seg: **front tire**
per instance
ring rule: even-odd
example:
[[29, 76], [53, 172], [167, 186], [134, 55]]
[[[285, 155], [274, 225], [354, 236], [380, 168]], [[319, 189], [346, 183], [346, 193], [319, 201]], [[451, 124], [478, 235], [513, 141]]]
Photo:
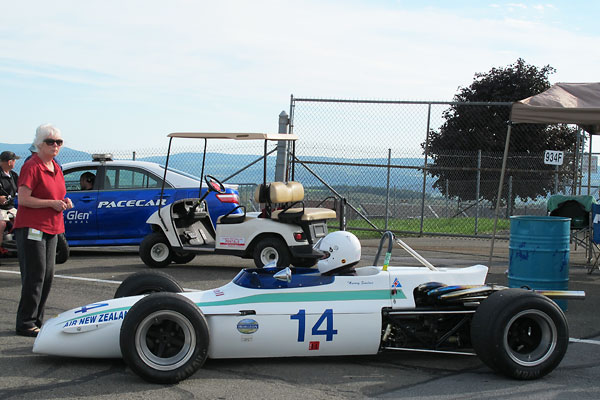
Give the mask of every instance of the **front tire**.
[[120, 344], [121, 352], [125, 361], [132, 371], [148, 382], [165, 384], [176, 383], [192, 375], [203, 365], [208, 355], [209, 337], [208, 325], [204, 316], [198, 307], [190, 300], [183, 296], [171, 293], [154, 293], [145, 297], [133, 305], [127, 314], [123, 322], [120, 333]]
[[140, 244], [139, 251], [140, 257], [146, 265], [152, 268], [164, 268], [170, 264], [173, 256], [173, 252], [167, 239], [162, 232], [152, 232], [144, 238]]
[[175, 279], [168, 274], [158, 271], [140, 271], [129, 276], [121, 283], [115, 293], [114, 298], [118, 298], [152, 293], [157, 292], [162, 292], [179, 293], [184, 291], [183, 289]]
[[253, 255], [254, 261], [257, 268], [262, 268], [269, 263], [276, 262], [278, 267], [286, 267], [290, 265], [290, 260], [291, 258], [290, 253], [286, 244], [282, 239], [278, 237], [271, 236], [260, 239], [254, 248]]
[[471, 331], [472, 344], [477, 354], [484, 363], [494, 370], [510, 377], [522, 380], [537, 379], [547, 374], [557, 367], [566, 352], [569, 339], [567, 322], [564, 313], [552, 300], [536, 293], [520, 289], [506, 289], [494, 293], [484, 300], [477, 310], [472, 320]]
[[70, 254], [70, 249], [64, 233], [57, 235], [57, 243], [55, 263], [57, 264], [61, 264], [65, 263], [68, 259]]

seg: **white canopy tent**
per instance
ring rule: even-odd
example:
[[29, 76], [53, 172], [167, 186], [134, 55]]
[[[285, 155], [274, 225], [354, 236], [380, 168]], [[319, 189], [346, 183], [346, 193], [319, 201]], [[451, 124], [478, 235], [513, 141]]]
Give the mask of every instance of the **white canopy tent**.
[[[512, 125], [518, 123], [526, 123], [549, 124], [558, 123], [577, 124], [591, 135], [600, 133], [600, 82], [593, 83], [557, 83], [547, 90], [537, 95], [515, 102], [511, 108], [511, 114], [507, 132], [496, 205], [494, 226], [490, 252], [489, 263], [491, 264], [497, 227], [497, 222], [508, 153]], [[591, 159], [591, 139], [589, 155]]]

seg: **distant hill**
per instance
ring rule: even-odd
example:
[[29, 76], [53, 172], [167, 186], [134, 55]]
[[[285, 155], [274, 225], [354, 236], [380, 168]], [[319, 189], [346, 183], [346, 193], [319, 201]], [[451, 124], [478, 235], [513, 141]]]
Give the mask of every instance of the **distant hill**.
[[[12, 151], [23, 159], [16, 163], [15, 171], [19, 172], [22, 165], [22, 161], [30, 155], [29, 148], [32, 143], [20, 144], [14, 144], [0, 143], [0, 152], [5, 151]], [[91, 155], [85, 152], [63, 147], [60, 152], [57, 160], [62, 164], [69, 162], [78, 161], [91, 160]]]

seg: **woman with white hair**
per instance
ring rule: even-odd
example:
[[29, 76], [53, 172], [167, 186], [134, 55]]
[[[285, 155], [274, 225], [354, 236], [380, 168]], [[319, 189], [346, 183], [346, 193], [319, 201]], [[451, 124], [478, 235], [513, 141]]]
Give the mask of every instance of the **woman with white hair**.
[[54, 159], [58, 154], [63, 143], [60, 130], [49, 123], [37, 127], [34, 141], [37, 151], [22, 167], [18, 182], [18, 211], [14, 225], [18, 251], [22, 285], [21, 297], [17, 311], [16, 330], [17, 335], [36, 337], [43, 322], [45, 304], [52, 285], [56, 252], [57, 236], [64, 232], [63, 211], [73, 207], [71, 200], [65, 197], [66, 187], [62, 170]]

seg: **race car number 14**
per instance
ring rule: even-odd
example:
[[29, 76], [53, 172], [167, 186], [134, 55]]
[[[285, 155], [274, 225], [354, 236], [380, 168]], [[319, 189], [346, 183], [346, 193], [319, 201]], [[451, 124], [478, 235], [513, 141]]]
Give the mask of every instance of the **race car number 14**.
[[[312, 328], [312, 336], [323, 335], [326, 337], [326, 341], [332, 341], [334, 336], [339, 332], [333, 328], [333, 309], [326, 309], [316, 322]], [[305, 342], [306, 318], [306, 310], [300, 309], [298, 313], [290, 316], [290, 319], [294, 320], [298, 320], [298, 342]], [[322, 325], [325, 325], [325, 329], [322, 329]]]
[[561, 151], [546, 150], [544, 154], [544, 164], [557, 165], [563, 165], [564, 153]]

